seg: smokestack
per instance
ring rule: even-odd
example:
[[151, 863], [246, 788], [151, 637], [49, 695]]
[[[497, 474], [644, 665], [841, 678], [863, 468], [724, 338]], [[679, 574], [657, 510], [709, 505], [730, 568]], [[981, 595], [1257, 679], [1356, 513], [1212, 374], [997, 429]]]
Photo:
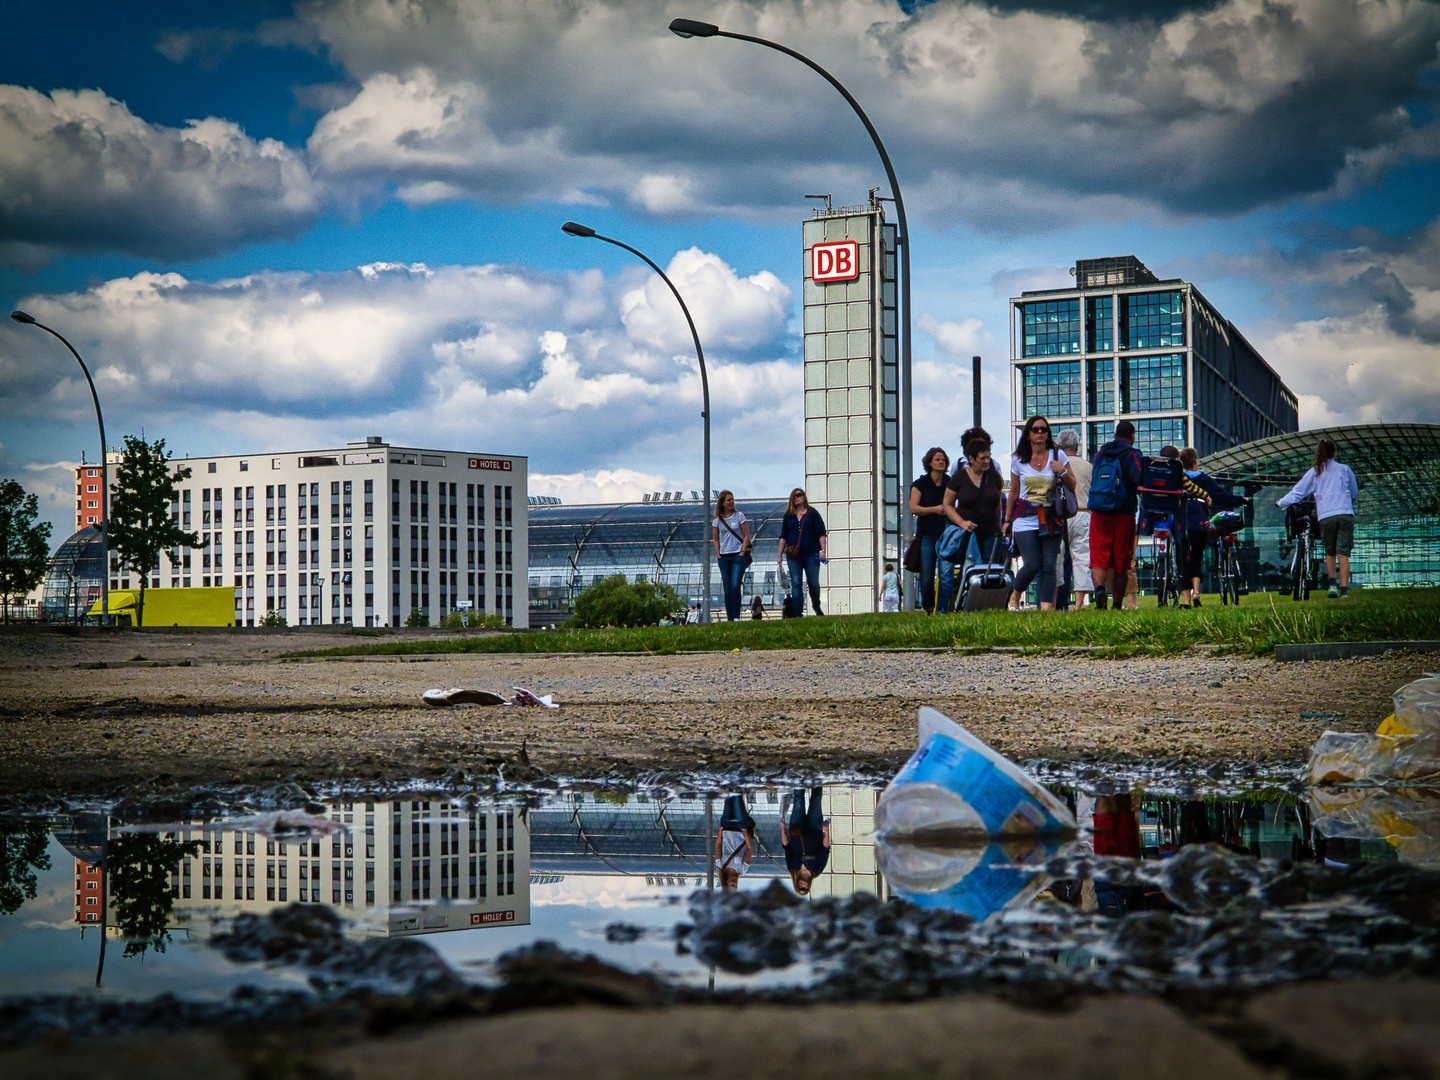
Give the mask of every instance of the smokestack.
[[981, 426], [982, 395], [981, 390], [981, 357], [977, 355], [972, 357], [973, 371], [972, 379], [973, 389], [973, 427]]

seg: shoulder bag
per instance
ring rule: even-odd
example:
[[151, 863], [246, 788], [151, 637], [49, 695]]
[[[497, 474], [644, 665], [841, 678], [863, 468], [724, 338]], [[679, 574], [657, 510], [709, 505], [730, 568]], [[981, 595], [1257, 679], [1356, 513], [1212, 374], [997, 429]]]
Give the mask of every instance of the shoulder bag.
[[727, 521], [722, 517], [716, 517], [720, 523], [741, 545], [741, 554], [744, 559], [744, 565], [747, 569], [753, 562], [753, 556], [750, 546], [747, 545], [743, 537], [730, 527]]
[[906, 571], [912, 573], [919, 573], [922, 568], [921, 545], [921, 536], [917, 533], [908, 545], [903, 558], [903, 566]]
[[[1060, 476], [1056, 476], [1054, 482], [1055, 486], [1054, 505], [1055, 516], [1060, 520], [1067, 520], [1075, 517], [1079, 513], [1078, 499], [1074, 491], [1067, 487]], [[1054, 456], [1052, 451], [1052, 461]]]

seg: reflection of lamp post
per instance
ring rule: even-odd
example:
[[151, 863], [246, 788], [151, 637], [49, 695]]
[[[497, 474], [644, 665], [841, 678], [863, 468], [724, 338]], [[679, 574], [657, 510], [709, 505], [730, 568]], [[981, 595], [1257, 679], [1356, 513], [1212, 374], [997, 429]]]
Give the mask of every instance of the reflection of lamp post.
[[102, 481], [100, 487], [100, 530], [102, 545], [102, 578], [101, 589], [102, 611], [102, 625], [107, 625], [109, 621], [108, 593], [109, 589], [108, 528], [108, 465], [102, 412], [96, 391], [88, 368], [74, 347], [59, 333], [23, 311], [16, 310], [11, 312], [11, 318], [19, 323], [35, 326], [51, 334], [67, 347], [80, 365], [86, 377], [95, 407], [100, 436]]
[[[704, 489], [702, 500], [708, 509], [711, 498], [710, 443], [710, 406], [707, 372], [700, 339], [689, 310], [675, 285], [655, 262], [638, 250], [620, 241], [601, 235], [591, 228], [574, 222], [566, 222], [562, 227], [563, 231], [572, 236], [598, 239], [627, 250], [649, 265], [671, 290], [681, 308], [691, 332], [699, 365], [702, 386], [703, 454]], [[712, 542], [709, 523], [702, 517], [702, 555], [703, 577], [701, 622], [710, 622], [710, 607], [712, 552]]]
[[[801, 62], [819, 74], [839, 92], [860, 119], [879, 154], [896, 204], [901, 267], [900, 298], [900, 316], [904, 331], [901, 346], [902, 417], [901, 422], [901, 470], [908, 477], [912, 452], [911, 399], [911, 322], [910, 275], [910, 240], [903, 196], [889, 156], [877, 131], [857, 101], [837, 79], [817, 63], [800, 53], [783, 45], [763, 38], [723, 31], [716, 25], [677, 17], [668, 26], [679, 37], [722, 37], [758, 44], [785, 54]], [[899, 509], [902, 527], [901, 548], [905, 545], [905, 536], [910, 534], [911, 526], [908, 500], [902, 497]]]

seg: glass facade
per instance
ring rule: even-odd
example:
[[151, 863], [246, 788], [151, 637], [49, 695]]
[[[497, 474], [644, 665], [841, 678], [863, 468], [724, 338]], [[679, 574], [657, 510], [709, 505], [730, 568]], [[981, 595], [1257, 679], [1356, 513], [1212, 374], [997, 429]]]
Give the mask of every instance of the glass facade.
[[1027, 365], [1022, 370], [1022, 413], [1026, 416], [1043, 415], [1057, 422], [1062, 418], [1077, 417], [1082, 414], [1080, 387], [1080, 362]]
[[1086, 339], [1086, 352], [1110, 352], [1113, 347], [1113, 298], [1109, 296], [1087, 298]]
[[1133, 350], [1185, 346], [1185, 307], [1182, 293], [1177, 290], [1121, 295], [1122, 311], [1120, 345], [1121, 350]]
[[[616, 573], [632, 581], [649, 580], [669, 585], [685, 604], [704, 595], [702, 565], [704, 546], [709, 540], [708, 505], [697, 501], [584, 505], [540, 505], [529, 509], [529, 602], [531, 625], [556, 624], [572, 615], [574, 598], [586, 588]], [[774, 561], [785, 500], [741, 500], [736, 503], [750, 526], [756, 560], [743, 582], [743, 603], [748, 606], [757, 593], [768, 610], [778, 609]], [[718, 567], [712, 557], [711, 618], [724, 619], [723, 597]]]
[[1184, 417], [1170, 417], [1166, 418], [1135, 420], [1134, 424], [1136, 431], [1135, 446], [1143, 455], [1158, 456], [1161, 448], [1167, 445], [1182, 448], [1187, 445], [1186, 421]]
[[1087, 360], [1087, 380], [1088, 412], [1093, 415], [1110, 415], [1115, 413], [1115, 400], [1114, 381], [1115, 363], [1113, 358]]
[[1187, 409], [1184, 354], [1149, 355], [1123, 358], [1121, 387], [1123, 413], [1143, 413]]
[[1022, 306], [1023, 340], [1022, 357], [1036, 357], [1080, 353], [1081, 347], [1079, 305], [1077, 300], [1028, 302]]

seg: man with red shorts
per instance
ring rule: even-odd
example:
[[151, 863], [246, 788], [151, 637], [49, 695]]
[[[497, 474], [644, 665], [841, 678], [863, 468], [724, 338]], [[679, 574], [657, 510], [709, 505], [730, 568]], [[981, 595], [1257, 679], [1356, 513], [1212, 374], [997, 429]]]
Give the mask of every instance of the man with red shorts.
[[1108, 598], [1113, 596], [1118, 609], [1134, 557], [1138, 490], [1141, 480], [1140, 456], [1133, 446], [1135, 431], [1133, 423], [1123, 420], [1116, 424], [1115, 439], [1101, 447], [1095, 458], [1090, 499], [1090, 565], [1095, 591], [1095, 608], [1106, 609]]

